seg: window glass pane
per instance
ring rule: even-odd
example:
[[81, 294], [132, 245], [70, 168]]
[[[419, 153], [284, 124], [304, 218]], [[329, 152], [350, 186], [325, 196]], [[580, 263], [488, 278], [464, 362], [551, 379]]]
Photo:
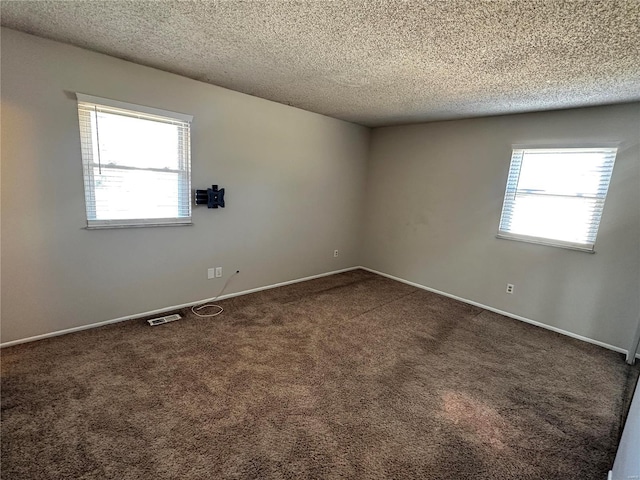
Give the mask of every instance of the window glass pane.
[[99, 160], [102, 165], [110, 164], [140, 168], [166, 168], [176, 170], [180, 168], [179, 162], [181, 143], [180, 126], [168, 123], [97, 111], [97, 129], [96, 126], [96, 116], [92, 114], [92, 127], [96, 133], [95, 138], [99, 138], [100, 156], [95, 150], [93, 160], [96, 164]]
[[514, 204], [510, 231], [517, 234], [580, 243], [586, 243], [594, 205], [593, 199], [574, 197], [562, 197], [531, 195], [517, 195]]
[[606, 157], [601, 153], [577, 152], [562, 153], [558, 152], [549, 152], [539, 153], [526, 151], [524, 154], [518, 184], [518, 190], [561, 195], [588, 195], [592, 196], [598, 193], [600, 181], [600, 172]]
[[101, 174], [98, 168], [94, 168], [95, 202], [96, 220], [162, 218], [179, 217], [179, 173], [130, 170], [122, 170], [103, 167]]

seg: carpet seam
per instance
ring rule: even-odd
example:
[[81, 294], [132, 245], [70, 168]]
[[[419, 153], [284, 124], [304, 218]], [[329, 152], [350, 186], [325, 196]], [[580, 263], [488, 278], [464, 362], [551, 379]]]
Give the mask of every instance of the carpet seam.
[[358, 314], [352, 317], [350, 317], [346, 320], [350, 320], [355, 319], [372, 311], [382, 307], [403, 299], [409, 296], [419, 293], [419, 289], [418, 291], [408, 293], [402, 296], [378, 305]]

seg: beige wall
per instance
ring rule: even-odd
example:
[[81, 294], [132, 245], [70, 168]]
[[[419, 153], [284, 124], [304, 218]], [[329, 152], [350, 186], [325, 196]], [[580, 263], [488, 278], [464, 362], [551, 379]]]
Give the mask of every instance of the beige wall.
[[[451, 294], [622, 348], [628, 349], [639, 313], [640, 256], [640, 103], [624, 105], [374, 129], [367, 192], [367, 206], [364, 234], [364, 264], [371, 268]], [[512, 144], [563, 146], [596, 145], [600, 142], [620, 142], [618, 155], [596, 245], [596, 254], [592, 254], [495, 238], [502, 206]], [[506, 283], [515, 283], [515, 294], [505, 294]]]
[[[9, 341], [212, 297], [218, 292], [227, 276], [238, 268], [241, 272], [228, 287], [230, 293], [357, 265], [370, 130], [358, 126], [73, 47], [2, 28], [2, 176], [2, 342]], [[73, 91], [195, 115], [192, 130], [192, 188], [205, 188], [214, 183], [226, 188], [227, 209], [194, 208], [192, 227], [143, 228], [85, 231], [83, 185], [76, 102]], [[224, 266], [225, 279], [207, 280], [207, 267]], [[333, 249], [340, 249], [340, 257], [333, 258]]]

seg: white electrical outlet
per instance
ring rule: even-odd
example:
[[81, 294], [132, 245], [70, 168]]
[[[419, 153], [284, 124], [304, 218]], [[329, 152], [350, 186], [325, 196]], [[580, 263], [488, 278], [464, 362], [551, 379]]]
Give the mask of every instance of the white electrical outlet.
[[507, 284], [506, 291], [507, 294], [512, 294], [514, 290], [514, 285], [512, 284]]
[[338, 257], [339, 255], [339, 250], [335, 249], [337, 250], [334, 250], [334, 254], [333, 255], [334, 257]]
[[215, 270], [215, 277], [218, 278], [222, 277], [223, 275], [223, 271], [222, 267], [216, 267]]
[[215, 269], [213, 268], [208, 268], [207, 271], [207, 277], [208, 279], [212, 279], [215, 278]]

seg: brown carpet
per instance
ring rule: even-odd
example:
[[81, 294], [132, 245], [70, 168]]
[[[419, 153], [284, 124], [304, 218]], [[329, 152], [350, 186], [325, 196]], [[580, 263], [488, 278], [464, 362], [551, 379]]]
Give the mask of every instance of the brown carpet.
[[614, 457], [623, 411], [639, 369], [628, 367], [619, 354], [362, 271], [355, 271], [223, 301], [224, 315], [211, 319], [187, 318], [164, 326], [150, 327], [141, 319], [9, 348], [2, 351], [2, 479], [343, 479], [605, 479]]

